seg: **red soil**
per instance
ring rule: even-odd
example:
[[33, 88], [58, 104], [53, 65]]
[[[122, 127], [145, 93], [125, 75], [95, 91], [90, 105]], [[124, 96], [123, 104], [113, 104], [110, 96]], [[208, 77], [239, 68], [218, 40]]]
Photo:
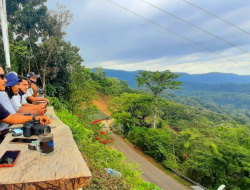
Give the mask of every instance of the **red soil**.
[[111, 98], [105, 95], [103, 95], [99, 97], [98, 100], [94, 100], [93, 103], [93, 104], [97, 106], [99, 110], [100, 110], [104, 113], [109, 116], [111, 115], [110, 111], [108, 111], [108, 105], [107, 107], [108, 101], [108, 100]]

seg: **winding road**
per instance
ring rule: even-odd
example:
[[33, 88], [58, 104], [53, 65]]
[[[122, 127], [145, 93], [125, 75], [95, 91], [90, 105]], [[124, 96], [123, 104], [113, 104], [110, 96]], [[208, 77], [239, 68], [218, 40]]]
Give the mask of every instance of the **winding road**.
[[[142, 171], [141, 177], [146, 181], [150, 182], [155, 184], [162, 189], [167, 190], [190, 190], [190, 188], [183, 185], [166, 174], [158, 168], [152, 164], [144, 158], [134, 150], [126, 143], [124, 141], [122, 137], [115, 134], [111, 134], [115, 140], [113, 144], [111, 146], [118, 151], [123, 153], [126, 157], [126, 161], [130, 163], [136, 164], [138, 163], [140, 168]], [[109, 126], [112, 122], [112, 120], [109, 120], [108, 125]], [[108, 130], [110, 129], [106, 129], [104, 130]]]
[[[142, 172], [141, 176], [144, 180], [155, 184], [162, 189], [167, 190], [188, 190], [192, 189], [188, 187], [181, 184], [166, 174], [143, 157], [130, 147], [121, 137], [117, 135], [112, 133], [112, 135], [115, 140], [113, 144], [111, 146], [118, 151], [123, 153], [126, 157], [126, 162], [132, 163], [135, 164], [139, 164], [139, 166], [143, 173]], [[107, 109], [107, 102], [108, 98], [106, 97], [102, 97], [98, 100], [93, 103], [104, 113], [108, 116], [110, 116], [110, 112]], [[104, 127], [105, 132], [106, 130], [110, 131], [109, 126], [113, 123], [113, 119], [109, 119], [111, 120], [104, 120], [100, 122], [104, 125], [107, 124], [105, 129]]]

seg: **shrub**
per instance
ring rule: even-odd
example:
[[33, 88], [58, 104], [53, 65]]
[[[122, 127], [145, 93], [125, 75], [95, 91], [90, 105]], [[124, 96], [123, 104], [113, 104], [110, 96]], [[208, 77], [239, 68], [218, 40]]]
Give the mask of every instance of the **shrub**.
[[132, 128], [129, 133], [127, 137], [130, 142], [139, 147], [143, 150], [146, 150], [145, 141], [145, 136], [147, 133], [149, 129], [144, 127], [132, 127]]
[[[71, 128], [73, 136], [74, 137], [81, 152], [83, 152], [88, 157], [90, 161], [93, 174], [92, 181], [86, 189], [115, 189], [116, 184], [118, 189], [130, 189], [130, 187], [136, 189], [144, 189], [146, 190], [159, 189], [156, 185], [143, 181], [140, 177], [141, 172], [138, 165], [128, 163], [124, 163], [125, 156], [121, 153], [117, 151], [109, 149], [107, 146], [96, 141], [94, 137], [94, 132], [97, 128], [93, 127], [98, 125], [93, 125], [90, 127], [86, 128], [77, 115], [73, 115], [67, 110], [62, 110], [57, 113], [58, 117], [66, 124]], [[122, 173], [122, 178], [119, 180], [109, 177], [102, 171], [105, 168], [111, 168]]]
[[171, 136], [166, 130], [160, 129], [149, 129], [145, 136], [144, 143], [145, 141], [145, 149], [143, 149], [143, 151], [156, 159], [156, 161], [160, 162], [164, 161], [167, 157], [167, 155], [170, 151], [172, 154], [172, 147]]

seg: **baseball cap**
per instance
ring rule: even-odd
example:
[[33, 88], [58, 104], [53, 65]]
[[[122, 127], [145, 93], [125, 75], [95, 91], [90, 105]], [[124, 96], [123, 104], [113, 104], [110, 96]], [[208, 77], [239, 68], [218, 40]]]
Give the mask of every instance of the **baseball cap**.
[[22, 76], [18, 76], [19, 80], [23, 81], [21, 80], [24, 80], [22, 79], [27, 80], [27, 77]]
[[15, 72], [11, 72], [7, 74], [6, 73], [6, 77], [7, 81], [6, 86], [14, 86], [20, 82], [22, 81], [20, 80]]
[[41, 75], [37, 75], [33, 72], [29, 72], [28, 74], [27, 72], [27, 78], [35, 77], [39, 78], [40, 76]]

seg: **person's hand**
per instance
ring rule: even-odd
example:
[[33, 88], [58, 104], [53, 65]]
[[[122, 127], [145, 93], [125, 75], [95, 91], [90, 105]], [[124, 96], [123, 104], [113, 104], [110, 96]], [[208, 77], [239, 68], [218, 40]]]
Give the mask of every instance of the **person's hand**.
[[46, 114], [47, 108], [42, 109], [44, 110], [44, 114], [45, 112]]
[[42, 108], [37, 110], [38, 114], [42, 116], [46, 113], [47, 109], [48, 108]]
[[42, 108], [46, 108], [47, 104], [45, 103], [40, 103], [38, 106], [38, 107], [44, 109]]
[[36, 119], [40, 119], [40, 123], [43, 124], [50, 124], [51, 123], [51, 119], [45, 116], [37, 116]]
[[50, 103], [49, 99], [45, 98], [44, 98], [48, 105]]
[[31, 83], [31, 88], [35, 91], [37, 91], [37, 86], [33, 83]]

